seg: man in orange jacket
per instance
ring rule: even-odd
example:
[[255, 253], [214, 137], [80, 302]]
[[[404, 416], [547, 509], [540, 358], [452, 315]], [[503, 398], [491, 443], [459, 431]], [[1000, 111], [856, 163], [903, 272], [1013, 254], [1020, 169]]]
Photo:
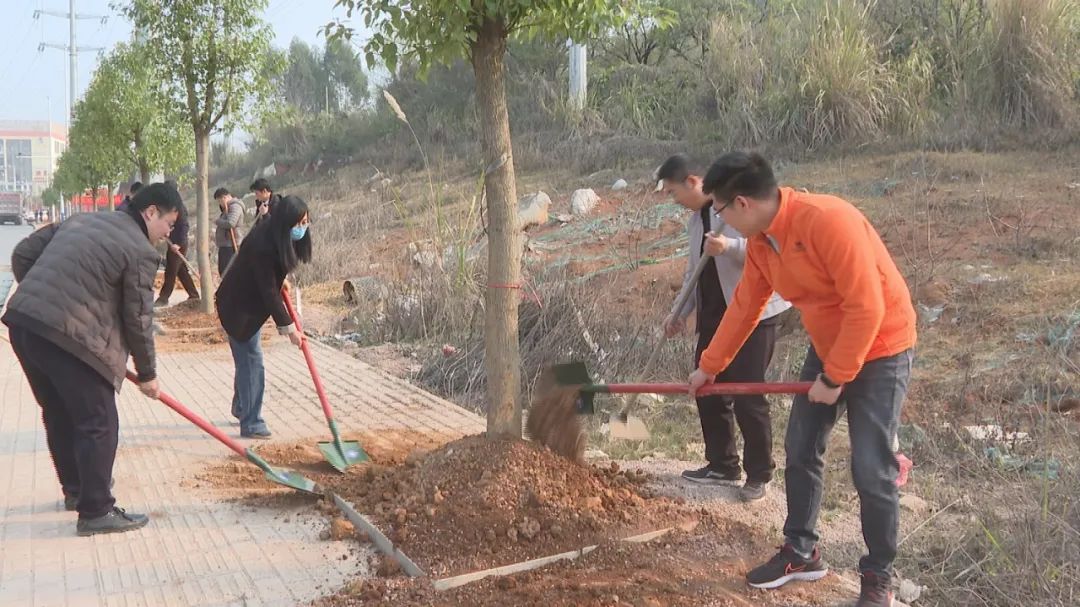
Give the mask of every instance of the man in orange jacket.
[[760, 588], [776, 588], [792, 580], [818, 580], [828, 572], [818, 550], [815, 529], [820, 507], [825, 449], [831, 430], [845, 405], [849, 423], [853, 480], [860, 497], [862, 530], [869, 553], [860, 560], [862, 587], [857, 607], [875, 607], [892, 605], [891, 578], [896, 551], [899, 514], [897, 479], [898, 465], [891, 447], [912, 367], [916, 317], [906, 284], [875, 229], [858, 209], [838, 197], [802, 193], [779, 187], [769, 164], [761, 155], [733, 152], [718, 159], [707, 172], [703, 187], [724, 220], [748, 238], [744, 273], [729, 308], [689, 381], [692, 394], [726, 368], [752, 331], [773, 291], [799, 308], [811, 343], [800, 378], [813, 383], [808, 395], [795, 396], [784, 442], [787, 458], [785, 474], [788, 514], [784, 528], [785, 544], [776, 556], [747, 574], [748, 584]]

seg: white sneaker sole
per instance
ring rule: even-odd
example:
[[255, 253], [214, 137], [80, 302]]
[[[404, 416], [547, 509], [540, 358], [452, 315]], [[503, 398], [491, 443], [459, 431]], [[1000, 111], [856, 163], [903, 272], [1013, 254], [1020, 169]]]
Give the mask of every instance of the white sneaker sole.
[[744, 482], [741, 480], [727, 480], [712, 478], [695, 478], [684, 476], [679, 477], [685, 481], [701, 485], [735, 487], [741, 487]]
[[806, 572], [798, 572], [783, 576], [771, 581], [757, 584], [748, 582], [751, 587], [762, 589], [775, 589], [780, 587], [791, 581], [816, 581], [821, 579], [829, 573], [827, 568], [822, 570], [818, 570]]

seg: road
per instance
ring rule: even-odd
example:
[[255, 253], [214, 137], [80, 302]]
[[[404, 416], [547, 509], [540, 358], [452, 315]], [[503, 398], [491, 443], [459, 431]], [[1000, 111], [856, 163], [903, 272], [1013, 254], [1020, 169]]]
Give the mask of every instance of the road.
[[24, 238], [32, 232], [34, 228], [26, 225], [19, 226], [7, 225], [0, 225], [0, 267], [6, 271], [10, 264], [10, 259], [13, 248]]

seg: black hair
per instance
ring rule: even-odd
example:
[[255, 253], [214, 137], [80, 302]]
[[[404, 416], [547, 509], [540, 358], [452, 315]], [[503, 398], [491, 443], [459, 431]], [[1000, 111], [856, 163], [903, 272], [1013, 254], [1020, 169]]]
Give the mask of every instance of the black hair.
[[139, 191], [144, 185], [139, 181], [134, 181], [129, 187], [129, 195], [133, 195]]
[[273, 192], [270, 182], [264, 178], [258, 178], [250, 185], [249, 190], [253, 192], [259, 190], [263, 190]]
[[140, 189], [131, 199], [128, 207], [139, 214], [150, 206], [155, 206], [164, 213], [177, 210], [181, 216], [186, 215], [186, 209], [182, 200], [176, 189], [164, 183], [153, 183]]
[[772, 169], [767, 160], [756, 152], [750, 153], [738, 151], [728, 153], [716, 160], [709, 169], [703, 181], [703, 191], [721, 204], [727, 203], [738, 196], [744, 196], [762, 199], [774, 195], [778, 184]]
[[681, 183], [693, 174], [689, 158], [683, 154], [677, 154], [668, 158], [657, 170], [656, 175], [656, 179], [670, 182]]
[[312, 257], [312, 238], [310, 228], [303, 238], [297, 241], [291, 240], [291, 229], [298, 224], [303, 217], [309, 213], [308, 207], [304, 200], [296, 196], [289, 195], [281, 198], [276, 202], [273, 212], [269, 216], [269, 224], [267, 228], [271, 233], [271, 238], [278, 252], [280, 263], [286, 273], [292, 272], [301, 262], [308, 263]]
[[229, 195], [230, 193], [226, 188], [222, 187], [216, 189], [213, 195], [213, 199], [218, 199], [226, 195]]

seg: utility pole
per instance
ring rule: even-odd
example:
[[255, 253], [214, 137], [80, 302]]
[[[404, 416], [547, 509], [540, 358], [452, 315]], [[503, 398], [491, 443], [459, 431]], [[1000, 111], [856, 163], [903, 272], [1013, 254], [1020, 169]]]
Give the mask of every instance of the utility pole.
[[68, 52], [70, 65], [69, 70], [68, 112], [69, 122], [73, 117], [73, 110], [77, 100], [78, 92], [78, 52], [103, 51], [104, 47], [79, 47], [76, 42], [77, 34], [76, 20], [86, 20], [90, 19], [99, 20], [102, 24], [106, 23], [108, 17], [104, 15], [76, 14], [75, 0], [69, 0], [69, 12], [63, 12], [48, 10], [35, 10], [34, 15], [35, 20], [44, 15], [69, 19], [69, 43], [65, 45], [42, 42], [39, 46], [39, 52], [47, 48], [52, 48]]
[[575, 111], [582, 111], [586, 105], [587, 91], [587, 47], [583, 44], [578, 44], [568, 39], [569, 53], [569, 104]]

